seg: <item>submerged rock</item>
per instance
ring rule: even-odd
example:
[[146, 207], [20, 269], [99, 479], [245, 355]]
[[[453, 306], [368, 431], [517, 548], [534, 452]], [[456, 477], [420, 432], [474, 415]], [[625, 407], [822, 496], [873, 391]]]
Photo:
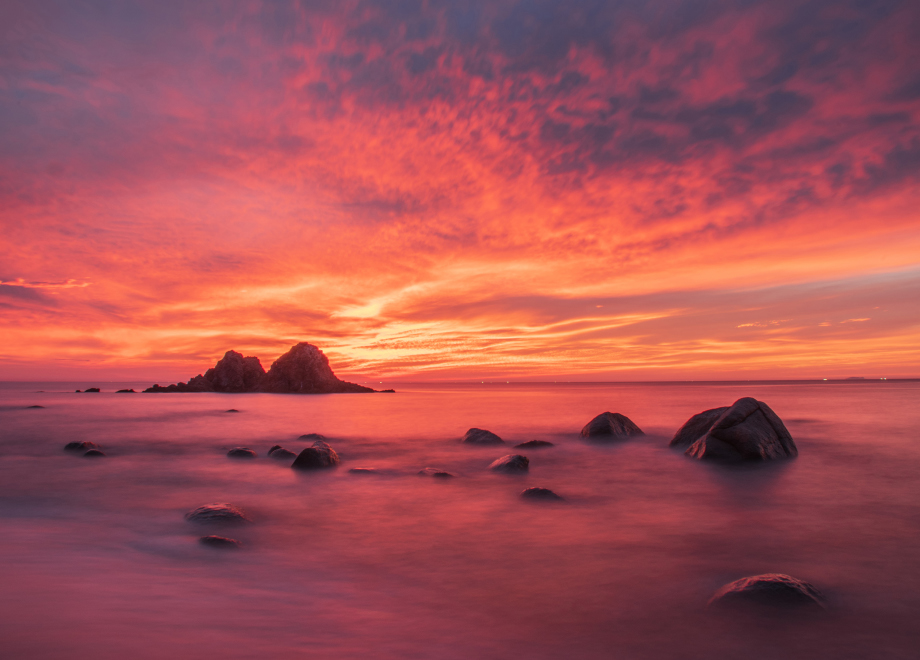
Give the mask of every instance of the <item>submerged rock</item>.
[[116, 393], [136, 393], [134, 389], [132, 388], [130, 389], [125, 389], [117, 390]]
[[310, 433], [299, 436], [299, 440], [324, 440], [326, 439], [324, 435], [317, 433]]
[[44, 406], [38, 405], [30, 405], [32, 406], [28, 406], [27, 409], [44, 409]]
[[232, 409], [232, 408], [225, 411], [227, 413], [239, 413], [240, 411], [236, 409]]
[[84, 452], [91, 449], [100, 449], [100, 446], [93, 442], [89, 441], [74, 441], [67, 443], [64, 447], [64, 451], [80, 452]]
[[238, 549], [241, 547], [241, 543], [235, 539], [214, 535], [199, 537], [199, 542], [204, 545], [215, 548], [228, 549]]
[[350, 473], [364, 475], [377, 475], [381, 473], [377, 468], [369, 467], [354, 467], [349, 470]]
[[278, 460], [292, 460], [296, 458], [297, 454], [291, 451], [284, 448], [279, 448], [269, 452], [269, 456], [273, 459]]
[[725, 607], [745, 603], [791, 608], [824, 608], [825, 599], [819, 590], [809, 583], [784, 574], [770, 573], [740, 579], [725, 585], [714, 594], [709, 602], [709, 606]]
[[489, 466], [490, 470], [506, 473], [519, 473], [529, 471], [529, 459], [525, 456], [519, 455], [506, 455], [492, 462]]
[[312, 446], [305, 449], [298, 455], [290, 467], [295, 469], [304, 470], [323, 469], [337, 466], [340, 462], [338, 455], [328, 444], [322, 441], [316, 441]]
[[[93, 388], [88, 388], [84, 390], [84, 393], [98, 393], [100, 392], [100, 388], [96, 387], [91, 387]], [[79, 390], [76, 391], [79, 392]]]
[[583, 437], [619, 439], [644, 435], [641, 429], [627, 417], [619, 413], [604, 412], [593, 419], [580, 431]]
[[487, 430], [476, 428], [470, 428], [465, 434], [462, 439], [462, 443], [475, 444], [501, 444], [505, 442], [497, 435]]
[[684, 424], [671, 441], [670, 446], [688, 446], [685, 453], [695, 458], [729, 461], [760, 461], [797, 456], [798, 450], [791, 436], [781, 420], [766, 404], [750, 397], [743, 397], [729, 407], [708, 410], [694, 416]]
[[561, 501], [563, 498], [550, 489], [539, 487], [531, 487], [521, 491], [521, 497], [528, 499]]
[[451, 478], [455, 476], [451, 473], [437, 468], [430, 467], [426, 467], [419, 471], [417, 475], [438, 478]]
[[215, 503], [201, 506], [185, 514], [186, 520], [196, 523], [205, 524], [237, 524], [251, 521], [240, 508], [228, 503]]
[[227, 452], [227, 456], [233, 458], [245, 459], [249, 459], [256, 458], [257, 456], [256, 452], [248, 448], [244, 447], [238, 447], [231, 449]]
[[540, 440], [532, 440], [528, 441], [514, 445], [514, 448], [534, 449], [551, 447], [556, 446], [552, 442]]
[[91, 458], [105, 457], [107, 455], [99, 449], [90, 449], [84, 453], [82, 457]]

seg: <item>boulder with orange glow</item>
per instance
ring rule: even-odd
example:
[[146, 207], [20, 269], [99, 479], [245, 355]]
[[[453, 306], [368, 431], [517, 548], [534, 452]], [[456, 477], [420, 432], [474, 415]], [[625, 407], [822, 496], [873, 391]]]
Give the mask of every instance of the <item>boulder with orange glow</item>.
[[678, 431], [670, 443], [671, 446], [687, 447], [685, 454], [700, 459], [712, 459], [724, 461], [761, 461], [798, 456], [797, 448], [790, 434], [780, 419], [767, 404], [750, 397], [738, 399], [732, 406], [708, 410], [691, 417]]

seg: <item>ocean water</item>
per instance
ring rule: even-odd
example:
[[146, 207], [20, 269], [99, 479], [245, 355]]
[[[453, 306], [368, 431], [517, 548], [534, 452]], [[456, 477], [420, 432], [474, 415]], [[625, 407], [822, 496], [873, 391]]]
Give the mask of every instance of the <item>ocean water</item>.
[[[371, 658], [506, 659], [917, 658], [920, 646], [920, 382], [852, 383], [403, 385], [395, 395], [129, 394], [72, 392], [91, 384], [6, 384], [0, 390], [0, 655], [4, 658]], [[735, 469], [696, 461], [666, 446], [677, 428], [691, 415], [744, 396], [765, 400], [785, 422], [801, 450], [798, 459]], [[730, 580], [765, 572], [784, 572], [813, 583], [828, 596], [827, 612], [712, 611], [705, 606], [712, 593]], [[320, 473], [299, 473], [264, 455], [275, 442], [296, 452], [309, 444], [300, 434], [322, 433], [343, 459], [340, 468]], [[646, 437], [607, 445], [584, 442], [577, 433], [593, 416], [604, 411], [625, 413], [646, 432]], [[183, 518], [186, 511], [211, 502], [230, 502], [247, 511], [253, 523], [232, 529], [198, 527]], [[525, 476], [494, 474], [485, 468], [516, 442], [549, 439], [556, 447], [526, 451], [531, 469]], [[475, 425], [503, 436], [505, 448], [459, 445], [459, 436]], [[93, 460], [67, 454], [62, 445], [77, 439], [101, 444], [108, 457]], [[566, 499], [561, 503], [528, 503], [518, 494], [529, 485], [551, 488]], [[196, 539], [211, 532], [232, 536], [244, 545], [236, 552], [204, 547]], [[424, 478], [416, 473], [428, 465], [456, 473], [455, 479]], [[227, 449], [248, 446], [260, 455], [249, 461], [228, 459]], [[376, 467], [380, 474], [350, 474], [351, 467]]]

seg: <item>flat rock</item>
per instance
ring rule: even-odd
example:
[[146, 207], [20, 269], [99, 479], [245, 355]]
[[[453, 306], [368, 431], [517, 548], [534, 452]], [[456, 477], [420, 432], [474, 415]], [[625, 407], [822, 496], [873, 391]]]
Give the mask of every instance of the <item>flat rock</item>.
[[[93, 388], [88, 388], [84, 390], [84, 393], [98, 393], [100, 392], [100, 388], [96, 387], [91, 387]], [[76, 391], [79, 392], [79, 390]]]
[[68, 443], [64, 447], [64, 451], [80, 452], [82, 453], [91, 449], [100, 449], [100, 446], [90, 441], [73, 441]]
[[204, 524], [237, 524], [251, 521], [242, 510], [232, 504], [226, 503], [214, 503], [201, 506], [185, 514], [186, 520], [197, 523]]
[[546, 500], [561, 501], [563, 498], [550, 489], [539, 487], [531, 487], [521, 491], [521, 497], [528, 499], [539, 500]]
[[490, 470], [506, 473], [521, 473], [529, 470], [529, 459], [525, 456], [517, 454], [512, 454], [501, 457], [492, 462], [489, 466]]
[[740, 579], [725, 585], [714, 594], [709, 602], [710, 606], [726, 607], [744, 603], [790, 608], [824, 608], [825, 598], [818, 589], [809, 583], [784, 574], [769, 573]]
[[132, 388], [130, 389], [124, 389], [116, 390], [116, 393], [136, 393], [136, 391]]
[[227, 456], [232, 458], [245, 459], [249, 459], [256, 458], [257, 456], [256, 452], [248, 448], [244, 447], [237, 447], [231, 449], [227, 452]]
[[28, 406], [27, 409], [42, 409], [46, 407], [39, 405], [30, 405], [32, 406]]
[[619, 413], [606, 412], [597, 416], [584, 426], [580, 433], [584, 437], [611, 439], [624, 439], [630, 437], [645, 435], [641, 429], [627, 417]]
[[417, 475], [438, 478], [451, 478], [455, 476], [451, 473], [437, 468], [430, 467], [426, 467], [419, 471]]
[[198, 538], [200, 543], [209, 547], [224, 549], [238, 549], [241, 547], [241, 543], [235, 539], [214, 535], [209, 535]]
[[91, 458], [95, 458], [104, 457], [107, 455], [99, 449], [90, 449], [84, 453], [82, 457]]
[[240, 411], [236, 409], [232, 409], [232, 408], [225, 411], [227, 413], [239, 413]]
[[300, 436], [298, 439], [303, 440], [324, 440], [327, 438], [323, 435], [318, 433], [308, 433]]
[[315, 441], [312, 446], [305, 449], [297, 456], [291, 466], [293, 469], [306, 470], [323, 469], [337, 466], [340, 462], [338, 455], [328, 444], [322, 441]]
[[732, 406], [708, 410], [691, 417], [678, 431], [670, 443], [671, 446], [686, 446], [686, 454], [695, 458], [728, 461], [762, 461], [797, 456], [798, 450], [791, 436], [781, 420], [766, 404], [750, 397], [744, 397], [736, 401]]
[[465, 434], [462, 439], [462, 443], [475, 444], [482, 444], [487, 445], [504, 443], [504, 441], [497, 435], [487, 430], [476, 428], [470, 428]]
[[378, 475], [382, 473], [376, 468], [370, 467], [354, 467], [348, 470], [350, 473], [362, 475]]
[[532, 440], [528, 441], [514, 445], [514, 448], [535, 449], [551, 447], [556, 446], [552, 442], [540, 440]]

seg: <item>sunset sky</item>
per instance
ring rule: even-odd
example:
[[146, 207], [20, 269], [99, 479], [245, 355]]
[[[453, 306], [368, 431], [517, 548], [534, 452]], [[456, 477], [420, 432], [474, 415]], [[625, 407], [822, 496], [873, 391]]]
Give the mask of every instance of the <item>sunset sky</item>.
[[297, 341], [310, 341], [325, 351], [338, 375], [352, 379], [638, 380], [920, 376], [920, 4], [915, 0], [733, 0], [245, 2], [0, 2], [0, 380], [98, 378], [173, 381], [201, 373], [229, 348], [260, 357], [265, 367]]

